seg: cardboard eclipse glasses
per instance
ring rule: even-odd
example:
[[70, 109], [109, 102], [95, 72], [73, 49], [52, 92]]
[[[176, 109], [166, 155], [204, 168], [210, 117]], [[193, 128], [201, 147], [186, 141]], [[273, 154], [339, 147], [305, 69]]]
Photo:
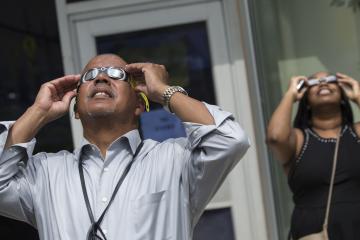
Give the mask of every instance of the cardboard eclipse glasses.
[[337, 82], [337, 77], [334, 75], [330, 75], [325, 77], [319, 78], [315, 78], [307, 80], [308, 81], [302, 80], [300, 81], [297, 86], [297, 90], [299, 91], [304, 87], [311, 87], [317, 85], [321, 83], [333, 83]]
[[101, 73], [104, 73], [109, 77], [115, 80], [121, 80], [126, 81], [128, 77], [128, 76], [124, 69], [112, 67], [101, 67], [99, 68], [94, 68], [90, 69], [84, 73], [81, 77], [81, 83], [82, 83], [93, 80]]
[[[136, 83], [135, 79], [131, 77], [131, 75], [127, 73], [124, 69], [120, 68], [112, 67], [101, 67], [97, 68], [93, 68], [88, 70], [82, 75], [80, 80], [80, 84], [90, 81], [94, 80], [99, 74], [104, 73], [113, 80], [128, 81], [131, 86], [131, 87], [135, 88], [137, 83]], [[149, 112], [149, 102], [146, 95], [140, 91], [140, 95], [143, 100], [144, 100], [146, 111]]]

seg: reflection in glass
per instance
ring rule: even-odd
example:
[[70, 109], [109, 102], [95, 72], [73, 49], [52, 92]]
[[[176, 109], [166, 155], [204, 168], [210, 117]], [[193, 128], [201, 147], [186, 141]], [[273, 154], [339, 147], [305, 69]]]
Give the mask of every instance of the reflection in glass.
[[[360, 48], [359, 22], [360, 12], [347, 7], [336, 7], [331, 5], [331, 1], [319, 1], [299, 0], [289, 1], [283, 0], [275, 1], [259, 0], [257, 1], [250, 1], [257, 62], [261, 100], [265, 117], [264, 121], [265, 125], [287, 89], [290, 77], [294, 75], [303, 75], [308, 76], [317, 71], [343, 72], [360, 80], [359, 56]], [[291, 196], [287, 184], [287, 179], [282, 168], [272, 155], [270, 163], [278, 222], [278, 231], [281, 239], [286, 239], [289, 230], [290, 218], [293, 206]], [[358, 107], [354, 109], [355, 117], [360, 119]]]
[[97, 53], [115, 53], [121, 56], [128, 62], [152, 62], [165, 65], [170, 75], [170, 85], [179, 85], [185, 88], [188, 92], [190, 96], [215, 105], [215, 100], [211, 61], [206, 26], [206, 22], [193, 23], [132, 32], [96, 37]]
[[[190, 96], [215, 105], [215, 99], [212, 72], [212, 68], [205, 22], [192, 23], [153, 29], [96, 37], [97, 53], [115, 53], [122, 57], [128, 62], [151, 62], [165, 65], [170, 76], [169, 85], [179, 85], [186, 89]], [[168, 126], [159, 126], [151, 131], [152, 135], [147, 137], [154, 139], [166, 139], [171, 136], [180, 138], [183, 134], [173, 135], [155, 129], [162, 129]], [[162, 123], [161, 119], [161, 111], [156, 112], [160, 114], [151, 114], [152, 122]], [[163, 106], [150, 102], [150, 110], [158, 109]], [[144, 132], [147, 128], [140, 123], [140, 129]], [[174, 118], [173, 126], [178, 126]], [[175, 129], [169, 129], [170, 132]]]
[[[16, 120], [34, 101], [37, 93], [42, 83], [53, 79], [63, 75], [63, 69], [55, 6], [55, 0], [45, 0], [29, 1], [13, 0], [1, 5], [2, 15], [0, 22], [0, 43], [1, 47], [0, 62], [0, 70], [1, 74], [0, 87], [0, 121], [7, 120]], [[62, 149], [72, 150], [72, 139], [71, 135], [69, 117], [66, 115], [43, 128], [36, 137], [37, 141], [35, 152], [43, 151], [52, 152], [56, 152]], [[37, 233], [36, 229], [25, 223], [3, 217], [0, 217], [0, 239], [7, 239], [16, 240], [23, 239], [32, 240], [39, 239]]]
[[[63, 72], [62, 59], [58, 34], [54, 2], [52, 1], [40, 1], [36, 3], [40, 6], [45, 7], [51, 15], [35, 14], [26, 10], [38, 5], [28, 4], [29, 6], [18, 1], [13, 1], [8, 7], [8, 12], [4, 9], [3, 13], [9, 13], [14, 12], [13, 9], [18, 9], [20, 13], [16, 12], [17, 15], [4, 15], [4, 23], [0, 25], [0, 33], [1, 37], [2, 53], [0, 57], [0, 69], [2, 76], [0, 83], [0, 121], [7, 120], [15, 120], [21, 116], [33, 103], [40, 88], [43, 83], [62, 76]], [[72, 150], [73, 147], [69, 119], [67, 115], [45, 126], [37, 135], [37, 141], [35, 152], [41, 151], [56, 152], [62, 149]], [[17, 21], [9, 21], [6, 19], [17, 19]], [[22, 16], [20, 12], [29, 13]], [[18, 7], [21, 6], [22, 12]]]

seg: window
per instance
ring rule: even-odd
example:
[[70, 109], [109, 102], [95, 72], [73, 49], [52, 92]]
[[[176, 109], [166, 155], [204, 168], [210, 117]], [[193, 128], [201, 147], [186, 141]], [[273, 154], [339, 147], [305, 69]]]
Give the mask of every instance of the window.
[[[63, 75], [63, 70], [62, 61], [55, 8], [55, 2], [46, 0], [34, 1], [27, 1], [13, 0], [2, 6], [2, 17], [0, 21], [0, 41], [1, 45], [0, 68], [2, 79], [0, 82], [0, 120], [16, 120], [34, 101], [41, 84], [47, 81], [54, 79]], [[43, 128], [37, 136], [37, 143], [35, 152], [42, 151], [54, 152], [63, 149], [72, 150], [73, 145], [70, 128], [69, 117], [66, 115]], [[0, 220], [0, 239], [38, 239], [36, 231], [27, 224], [1, 217]], [[43, 13], [45, 8], [46, 14]]]
[[[287, 88], [290, 77], [294, 75], [303, 75], [307, 76], [319, 71], [342, 72], [360, 80], [359, 56], [360, 50], [359, 12], [345, 6], [340, 7], [331, 5], [331, 1], [318, 1], [302, 0], [288, 1], [284, 0], [272, 1], [261, 0], [259, 1], [249, 1], [251, 8], [259, 82], [265, 119], [266, 124]], [[272, 157], [271, 162], [274, 193], [278, 220], [280, 238], [285, 240], [289, 230], [290, 217], [293, 206], [285, 175], [276, 160]], [[358, 107], [354, 107], [355, 119], [359, 119]]]

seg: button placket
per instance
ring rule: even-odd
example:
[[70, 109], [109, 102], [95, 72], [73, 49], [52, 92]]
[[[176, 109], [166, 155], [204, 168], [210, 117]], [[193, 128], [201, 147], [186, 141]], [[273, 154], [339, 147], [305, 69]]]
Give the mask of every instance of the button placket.
[[[100, 199], [99, 199], [97, 204], [96, 211], [97, 218], [99, 218], [105, 209], [108, 203], [108, 199], [107, 197], [103, 195], [99, 195]], [[100, 194], [102, 194], [101, 192]]]
[[99, 208], [98, 206], [99, 212], [98, 210], [99, 216], [100, 216], [107, 206], [109, 202], [109, 198], [111, 197], [111, 192], [110, 187], [108, 183], [109, 177], [109, 167], [103, 167], [105, 166], [109, 163], [106, 162], [110, 159], [108, 159], [108, 153], [105, 159], [104, 159], [100, 176], [99, 181], [99, 190], [98, 194], [99, 198]]

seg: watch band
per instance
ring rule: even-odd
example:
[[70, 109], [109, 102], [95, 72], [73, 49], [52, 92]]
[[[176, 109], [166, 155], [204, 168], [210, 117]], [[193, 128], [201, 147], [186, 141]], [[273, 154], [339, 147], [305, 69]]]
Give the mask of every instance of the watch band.
[[174, 93], [179, 92], [185, 95], [189, 95], [188, 94], [182, 87], [178, 86], [170, 86], [165, 90], [163, 94], [164, 108], [168, 111], [172, 113], [172, 112], [169, 105], [171, 97], [172, 97]]

